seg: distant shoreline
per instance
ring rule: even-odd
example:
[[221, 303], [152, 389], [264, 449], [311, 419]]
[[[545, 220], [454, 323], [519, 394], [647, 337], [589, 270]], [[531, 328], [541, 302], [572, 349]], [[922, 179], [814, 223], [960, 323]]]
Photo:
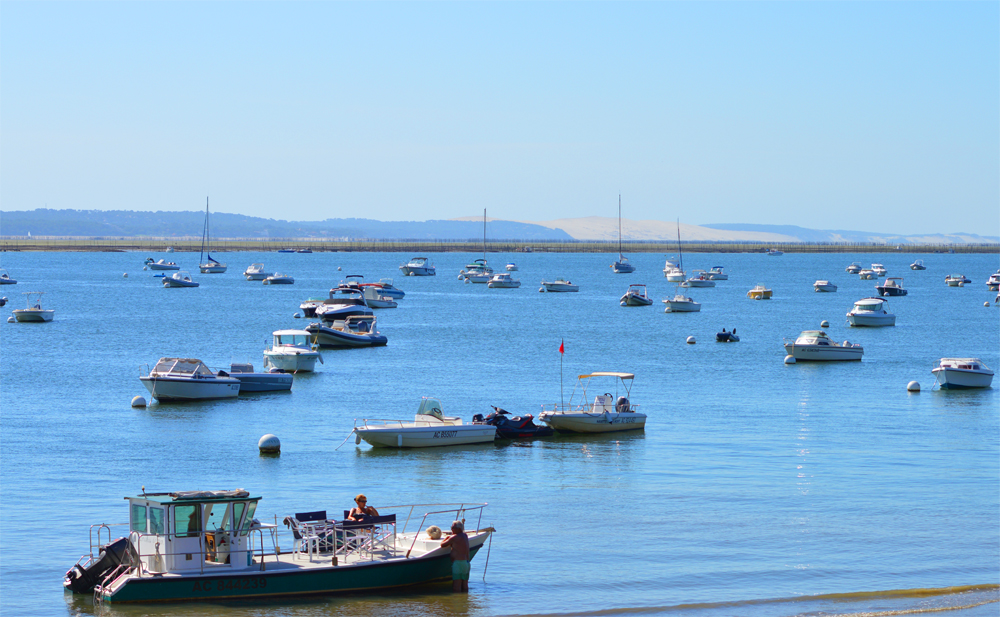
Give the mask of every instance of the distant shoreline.
[[[482, 252], [482, 244], [470, 241], [371, 240], [337, 241], [309, 239], [220, 239], [212, 241], [212, 252], [275, 252], [281, 249], [309, 249], [314, 252], [395, 252], [416, 254], [461, 252], [466, 253]], [[787, 253], [995, 253], [1000, 254], [1000, 243], [962, 244], [940, 244], [816, 243], [709, 242], [682, 242], [683, 252], [702, 253], [762, 253], [771, 247]], [[176, 252], [200, 252], [201, 239], [140, 238], [88, 238], [18, 237], [0, 239], [0, 251], [44, 252], [142, 252], [163, 253], [171, 246]], [[504, 240], [488, 242], [487, 253], [542, 252], [577, 253], [618, 253], [618, 243], [609, 241], [533, 241]], [[625, 243], [623, 253], [677, 253], [677, 244], [668, 242], [634, 241]]]

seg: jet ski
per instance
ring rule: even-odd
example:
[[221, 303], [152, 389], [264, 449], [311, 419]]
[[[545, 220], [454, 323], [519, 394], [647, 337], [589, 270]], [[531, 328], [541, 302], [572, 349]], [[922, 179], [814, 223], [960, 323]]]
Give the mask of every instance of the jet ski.
[[522, 416], [508, 417], [511, 413], [495, 406], [490, 406], [495, 410], [484, 418], [481, 413], [473, 416], [473, 423], [479, 422], [496, 426], [496, 439], [515, 439], [553, 436], [555, 430], [550, 427], [536, 425], [533, 421], [533, 416], [529, 414]]
[[735, 334], [735, 327], [732, 332], [727, 332], [724, 327], [722, 331], [716, 334], [716, 342], [739, 342], [740, 338]]

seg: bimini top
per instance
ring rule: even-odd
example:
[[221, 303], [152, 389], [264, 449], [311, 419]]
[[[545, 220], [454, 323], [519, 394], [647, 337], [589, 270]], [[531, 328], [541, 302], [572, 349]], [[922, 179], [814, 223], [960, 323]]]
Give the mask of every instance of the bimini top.
[[143, 499], [163, 503], [168, 503], [182, 501], [206, 501], [208, 500], [220, 502], [251, 500], [260, 500], [261, 496], [252, 496], [249, 492], [244, 489], [235, 489], [237, 490], [217, 491], [185, 491], [165, 493], [147, 493], [130, 497], [124, 499]]
[[614, 372], [592, 372], [594, 373], [583, 375], [579, 375], [578, 378], [581, 379], [587, 378], [594, 377], [606, 376], [615, 377], [625, 380], [633, 380], [635, 375], [630, 373]]
[[286, 330], [282, 330], [274, 331], [272, 335], [279, 336], [304, 336], [309, 337], [313, 335], [311, 333], [304, 330], [290, 329]]

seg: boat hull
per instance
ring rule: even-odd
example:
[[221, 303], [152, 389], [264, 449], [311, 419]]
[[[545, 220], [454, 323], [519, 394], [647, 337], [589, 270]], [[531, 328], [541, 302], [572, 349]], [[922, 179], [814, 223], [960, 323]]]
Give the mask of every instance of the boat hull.
[[305, 329], [315, 337], [315, 343], [321, 347], [338, 348], [356, 348], [382, 346], [387, 345], [387, 337], [377, 333], [360, 333], [356, 334], [342, 331], [315, 324], [311, 324]]
[[628, 294], [620, 299], [620, 306], [651, 306], [653, 301], [650, 298], [641, 296]]
[[895, 326], [896, 315], [874, 315], [850, 314], [846, 315], [851, 326], [860, 327], [880, 327]]
[[198, 282], [175, 279], [171, 278], [164, 278], [163, 283], [164, 287], [175, 288], [183, 288], [198, 287], [199, 283]]
[[990, 388], [993, 377], [993, 374], [950, 368], [941, 368], [940, 367], [932, 370], [942, 389], [965, 389]]
[[489, 425], [438, 425], [414, 427], [394, 426], [385, 427], [359, 427], [355, 429], [360, 438], [374, 447], [409, 448], [485, 444], [494, 442], [496, 436], [496, 427]]
[[175, 271], [180, 270], [180, 266], [176, 265], [166, 264], [158, 264], [154, 262], [147, 265], [150, 270], [161, 271]]
[[[141, 603], [195, 601], [201, 602], [237, 599], [319, 595], [372, 591], [451, 581], [452, 562], [449, 552], [429, 557], [405, 558], [357, 563], [346, 565], [303, 568], [275, 568], [273, 563], [265, 560], [265, 570], [243, 570], [220, 575], [153, 576], [133, 577], [110, 593], [102, 593], [104, 600], [111, 603]], [[476, 538], [477, 542], [470, 549], [470, 559], [475, 557], [486, 538]]]
[[644, 430], [647, 415], [635, 412], [617, 413], [585, 413], [544, 412], [538, 416], [540, 420], [559, 432], [580, 433], [603, 433], [633, 430]]
[[807, 361], [848, 361], [861, 360], [863, 355], [863, 348], [859, 347], [849, 347], [818, 345], [798, 345], [790, 343], [784, 346], [787, 355], [793, 356], [796, 360]]
[[13, 316], [17, 322], [33, 322], [37, 323], [42, 322], [52, 322], [54, 315], [54, 310], [48, 309], [41, 310], [35, 309], [19, 309], [13, 311]]
[[436, 268], [400, 266], [400, 269], [404, 276], [436, 276]]
[[543, 287], [542, 290], [549, 292], [579, 292], [579, 286], [577, 285], [550, 283], [542, 282]]
[[317, 361], [319, 358], [319, 354], [272, 354], [265, 351], [264, 356], [265, 367], [271, 367], [280, 369], [290, 373], [301, 372], [313, 372]]
[[239, 393], [260, 392], [289, 391], [293, 383], [293, 375], [288, 373], [231, 373], [231, 376], [239, 380], [240, 384]]
[[225, 273], [227, 269], [227, 266], [223, 264], [200, 264], [199, 269], [201, 273], [209, 274], [220, 273]]
[[701, 308], [700, 303], [692, 302], [682, 302], [664, 301], [666, 307], [664, 312], [668, 313], [691, 312], [700, 312]]
[[814, 285], [815, 292], [836, 292], [838, 288], [836, 285], [830, 284], [825, 285]]
[[635, 271], [635, 267], [627, 263], [617, 262], [611, 266], [615, 273], [631, 273]]
[[271, 276], [271, 273], [266, 273], [260, 272], [262, 273], [244, 273], [246, 280], [251, 281], [262, 281]]
[[191, 379], [168, 377], [159, 377], [141, 376], [140, 380], [154, 398], [162, 402], [178, 402], [234, 398], [240, 393], [240, 381], [234, 378], [200, 379]]
[[880, 296], [904, 296], [908, 294], [908, 290], [902, 288], [890, 287], [876, 286], [876, 290]]

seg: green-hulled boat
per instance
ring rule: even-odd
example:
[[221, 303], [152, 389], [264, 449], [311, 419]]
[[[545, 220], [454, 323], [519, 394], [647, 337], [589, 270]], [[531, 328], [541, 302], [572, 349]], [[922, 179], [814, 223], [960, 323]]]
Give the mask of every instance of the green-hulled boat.
[[[483, 504], [427, 504], [381, 507], [383, 515], [360, 522], [328, 520], [325, 511], [295, 514], [284, 519], [292, 534], [280, 534], [278, 525], [263, 523], [254, 518], [260, 497], [241, 489], [232, 491], [205, 491], [150, 493], [125, 498], [129, 504], [129, 534], [112, 542], [112, 525], [103, 524], [90, 526], [90, 549], [66, 575], [63, 586], [70, 592], [93, 593], [95, 602], [134, 603], [223, 600], [227, 599], [319, 595], [380, 590], [451, 580], [450, 549], [440, 547], [441, 537], [431, 537], [426, 530], [432, 524], [448, 530], [453, 520], [468, 521], [471, 554], [474, 558], [494, 530], [482, 527]], [[281, 551], [281, 538], [293, 546], [291, 551]], [[397, 531], [397, 514], [402, 528]]]

